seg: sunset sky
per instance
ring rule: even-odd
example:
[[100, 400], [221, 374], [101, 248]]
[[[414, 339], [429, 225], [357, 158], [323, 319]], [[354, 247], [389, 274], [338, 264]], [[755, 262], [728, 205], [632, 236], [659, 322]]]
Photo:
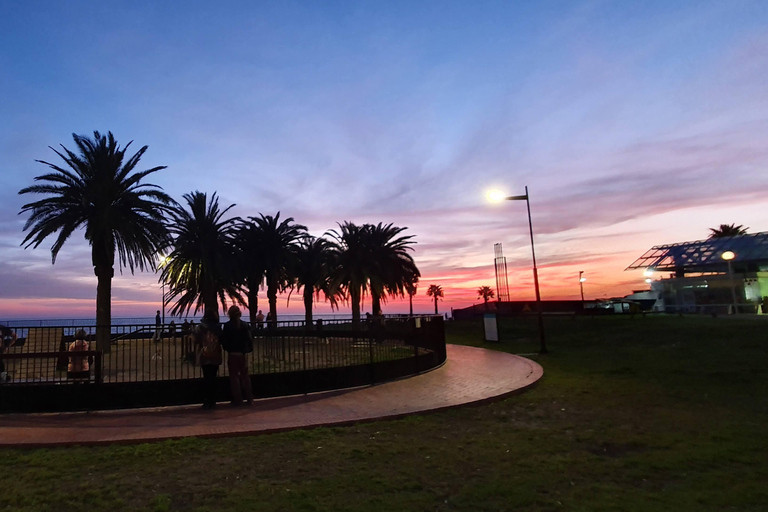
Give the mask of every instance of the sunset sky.
[[[133, 149], [150, 146], [139, 167], [169, 166], [149, 179], [176, 199], [191, 191], [217, 192], [235, 216], [290, 215], [319, 236], [342, 221], [394, 223], [416, 237], [414, 257], [422, 273], [415, 311], [429, 312], [428, 284], [440, 284], [446, 293], [440, 311], [478, 303], [477, 287], [494, 284], [493, 243], [503, 242], [513, 300], [533, 299], [530, 247], [525, 202], [485, 203], [485, 191], [496, 187], [513, 196], [529, 187], [543, 299], [578, 299], [578, 272], [584, 270], [586, 298], [621, 296], [646, 287], [642, 272], [623, 270], [652, 245], [707, 238], [709, 228], [724, 223], [744, 224], [751, 232], [768, 231], [768, 1], [614, 2], [561, 1], [199, 2], [97, 2], [61, 1], [0, 2], [0, 319], [95, 317], [96, 281], [82, 230], [74, 234], [51, 266], [50, 241], [33, 250], [20, 248], [25, 218], [17, 213], [34, 196], [16, 194], [48, 169], [34, 160], [58, 160], [48, 146], [75, 148], [71, 134], [113, 133], [122, 145], [134, 139]], [[113, 317], [152, 316], [162, 295], [156, 274], [117, 271], [113, 284]], [[407, 301], [390, 300], [384, 313], [407, 312]], [[302, 306], [294, 295], [288, 312], [299, 313]]]

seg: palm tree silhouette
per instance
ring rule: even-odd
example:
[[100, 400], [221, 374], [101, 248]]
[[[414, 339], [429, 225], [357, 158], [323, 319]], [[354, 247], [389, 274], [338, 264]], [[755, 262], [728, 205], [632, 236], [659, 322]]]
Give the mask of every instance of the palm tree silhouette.
[[218, 302], [225, 311], [227, 307], [227, 297], [240, 304], [244, 304], [238, 285], [239, 272], [235, 265], [237, 249], [234, 240], [240, 219], [236, 217], [224, 219], [224, 215], [235, 205], [221, 209], [215, 192], [208, 201], [207, 193], [196, 191], [184, 195], [188, 209], [178, 206], [171, 211], [172, 221], [169, 228], [173, 236], [171, 252], [161, 274], [161, 279], [169, 285], [169, 298], [178, 298], [171, 311], [174, 315], [188, 312], [193, 306], [195, 314], [202, 308], [205, 315], [218, 315]]
[[386, 225], [380, 223], [376, 225], [368, 224], [364, 226], [366, 234], [365, 241], [371, 266], [368, 278], [371, 296], [372, 313], [377, 314], [381, 309], [381, 303], [386, 300], [387, 294], [404, 297], [409, 283], [421, 276], [411, 255], [407, 252], [411, 248], [413, 235], [399, 236], [406, 228], [394, 227], [391, 223]]
[[722, 224], [717, 228], [709, 228], [710, 232], [709, 239], [725, 238], [730, 237], [746, 235], [749, 228], [747, 228], [742, 225], [729, 224]]
[[307, 227], [294, 223], [292, 216], [280, 222], [280, 211], [274, 217], [261, 214], [257, 217], [249, 217], [254, 224], [258, 234], [260, 245], [259, 253], [264, 270], [270, 314], [270, 325], [274, 327], [277, 321], [277, 292], [286, 290], [292, 283], [291, 269], [294, 267], [295, 249], [299, 239], [306, 235]]
[[494, 297], [495, 295], [494, 291], [491, 287], [487, 286], [482, 286], [478, 288], [478, 297], [483, 298], [486, 311], [488, 308], [488, 303], [489, 299]]
[[240, 278], [246, 289], [246, 297], [250, 323], [252, 326], [256, 325], [258, 310], [258, 294], [263, 285], [265, 274], [265, 266], [263, 262], [261, 236], [261, 232], [253, 222], [246, 221], [239, 224], [235, 238], [235, 242], [238, 248], [237, 259], [238, 270], [240, 274]]
[[416, 294], [418, 286], [419, 276], [412, 276], [412, 278], [406, 285], [406, 290], [409, 296], [409, 307], [410, 315], [413, 316], [413, 298]]
[[360, 326], [360, 305], [361, 299], [368, 286], [368, 277], [371, 271], [371, 263], [369, 259], [366, 245], [367, 235], [365, 226], [358, 226], [353, 223], [346, 221], [339, 224], [339, 231], [333, 230], [328, 232], [334, 240], [333, 250], [335, 254], [336, 267], [331, 276], [332, 290], [338, 290], [348, 296], [351, 304], [353, 326]]
[[105, 352], [110, 352], [111, 310], [111, 281], [114, 275], [114, 264], [116, 254], [120, 269], [127, 266], [131, 272], [156, 268], [158, 250], [168, 242], [168, 232], [165, 222], [165, 215], [173, 201], [159, 186], [140, 182], [147, 176], [166, 167], [160, 166], [137, 172], [133, 171], [149, 146], [144, 146], [126, 161], [125, 154], [132, 142], [121, 149], [110, 131], [104, 137], [96, 130], [93, 138], [72, 134], [79, 155], [61, 145], [62, 152], [50, 147], [66, 164], [69, 169], [41, 160], [37, 161], [51, 168], [55, 172], [36, 177], [34, 181], [43, 183], [20, 189], [19, 194], [43, 194], [49, 196], [38, 201], [25, 204], [20, 213], [31, 212], [22, 230], [29, 232], [22, 243], [26, 248], [39, 246], [48, 236], [59, 232], [51, 249], [53, 263], [65, 242], [76, 229], [84, 226], [86, 239], [91, 247], [92, 262], [97, 280], [96, 315], [97, 327], [96, 346]]
[[426, 295], [434, 298], [435, 310], [435, 315], [439, 314], [438, 313], [438, 299], [444, 297], [444, 295], [441, 285], [429, 285]]
[[307, 328], [311, 329], [313, 325], [313, 302], [315, 297], [319, 298], [321, 291], [331, 304], [332, 309], [337, 308], [337, 299], [338, 293], [334, 293], [331, 284], [331, 272], [335, 265], [335, 253], [332, 249], [332, 243], [324, 238], [318, 238], [307, 235], [300, 240], [295, 250], [294, 267], [291, 272], [295, 277], [297, 291], [303, 290], [302, 296], [305, 309], [305, 324]]

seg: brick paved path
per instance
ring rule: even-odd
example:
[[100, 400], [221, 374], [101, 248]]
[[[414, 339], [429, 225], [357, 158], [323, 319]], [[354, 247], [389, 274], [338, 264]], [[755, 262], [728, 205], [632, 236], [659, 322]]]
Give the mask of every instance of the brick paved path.
[[186, 406], [131, 410], [43, 414], [9, 414], [0, 416], [0, 446], [48, 446], [82, 444], [132, 443], [193, 436], [214, 437], [271, 432], [310, 427], [349, 424], [357, 422], [391, 418], [485, 401], [520, 391], [535, 383], [544, 374], [540, 365], [527, 359], [509, 354], [465, 346], [447, 345], [448, 361], [443, 367], [418, 376], [374, 386], [291, 397], [260, 400], [251, 407], [233, 408], [221, 403], [214, 411], [203, 410], [198, 406]]

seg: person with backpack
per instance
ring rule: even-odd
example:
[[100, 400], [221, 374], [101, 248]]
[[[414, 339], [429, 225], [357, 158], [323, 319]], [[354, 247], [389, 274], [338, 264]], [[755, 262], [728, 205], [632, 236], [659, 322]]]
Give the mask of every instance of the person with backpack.
[[218, 320], [218, 315], [214, 312], [206, 312], [203, 318], [195, 331], [195, 343], [203, 376], [203, 409], [213, 409], [216, 404], [216, 386], [219, 367], [222, 363], [222, 351], [220, 341], [221, 331]]
[[67, 379], [76, 382], [88, 382], [90, 379], [90, 368], [91, 358], [81, 355], [76, 355], [77, 352], [89, 351], [89, 343], [86, 341], [87, 335], [85, 330], [79, 329], [75, 335], [75, 339], [68, 347], [68, 352], [72, 354], [69, 358], [67, 369]]
[[247, 355], [253, 351], [253, 338], [248, 325], [241, 321], [241, 309], [233, 304], [228, 311], [229, 321], [224, 325], [221, 338], [222, 345], [228, 354], [227, 365], [228, 365], [233, 406], [241, 406], [244, 397], [248, 405], [253, 405], [253, 393], [247, 363]]

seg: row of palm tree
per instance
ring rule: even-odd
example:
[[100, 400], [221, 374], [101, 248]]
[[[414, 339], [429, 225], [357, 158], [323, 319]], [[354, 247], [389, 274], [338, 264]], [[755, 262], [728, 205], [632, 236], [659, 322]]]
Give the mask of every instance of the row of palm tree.
[[157, 186], [140, 182], [147, 176], [166, 167], [162, 166], [138, 172], [134, 171], [147, 146], [127, 159], [125, 155], [131, 143], [120, 149], [111, 132], [104, 136], [94, 131], [94, 138], [72, 134], [79, 154], [62, 147], [62, 151], [51, 148], [66, 163], [66, 167], [39, 160], [53, 171], [35, 178], [40, 183], [21, 189], [20, 194], [42, 194], [47, 197], [24, 205], [20, 213], [30, 213], [23, 229], [28, 232], [22, 244], [25, 248], [38, 246], [51, 235], [58, 233], [51, 249], [53, 263], [61, 248], [74, 231], [82, 226], [92, 250], [92, 261], [97, 280], [97, 346], [108, 352], [111, 318], [111, 283], [116, 255], [119, 268], [157, 269], [158, 254], [167, 254], [162, 263], [160, 279], [169, 285], [168, 298], [175, 302], [171, 310], [174, 315], [200, 311], [217, 317], [219, 304], [225, 309], [229, 301], [248, 307], [254, 322], [258, 306], [258, 292], [266, 287], [271, 321], [276, 321], [278, 293], [288, 291], [301, 293], [305, 308], [307, 325], [312, 325], [312, 304], [322, 295], [335, 309], [341, 300], [351, 303], [354, 324], [359, 323], [361, 299], [368, 294], [375, 313], [390, 296], [414, 296], [420, 274], [409, 252], [414, 244], [413, 235], [402, 235], [406, 229], [383, 223], [358, 225], [345, 221], [321, 237], [314, 237], [291, 217], [280, 220], [280, 213], [247, 218], [226, 217], [233, 205], [222, 207], [217, 196], [196, 191], [182, 196], [186, 205], [175, 202]]

